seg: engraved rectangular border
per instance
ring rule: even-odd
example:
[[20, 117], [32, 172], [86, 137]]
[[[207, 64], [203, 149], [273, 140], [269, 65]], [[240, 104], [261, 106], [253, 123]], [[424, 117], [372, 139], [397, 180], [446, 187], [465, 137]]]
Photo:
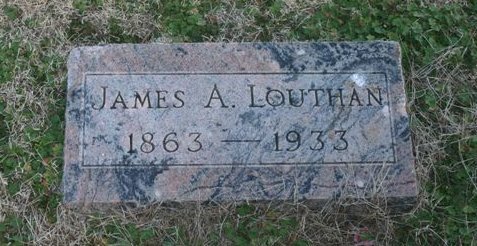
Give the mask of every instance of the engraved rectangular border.
[[[198, 167], [209, 168], [232, 167], [262, 167], [285, 166], [304, 166], [319, 165], [330, 166], [353, 165], [374, 165], [379, 166], [396, 164], [395, 136], [391, 108], [392, 110], [392, 102], [389, 91], [389, 83], [387, 75], [385, 72], [366, 72], [360, 71], [352, 72], [346, 71], [348, 72], [299, 72], [295, 73], [285, 72], [148, 72], [131, 72], [133, 73], [126, 72], [122, 73], [118, 72], [104, 73], [84, 73], [82, 84], [83, 90], [83, 98], [81, 107], [83, 113], [82, 117], [83, 121], [81, 132], [82, 132], [80, 141], [81, 151], [81, 168], [151, 168], [174, 167]], [[393, 155], [393, 161], [371, 161], [365, 162], [361, 161], [335, 162], [294, 162], [290, 163], [284, 162], [258, 163], [216, 163], [212, 164], [208, 163], [185, 164], [181, 163], [164, 165], [154, 164], [146, 165], [142, 164], [136, 165], [126, 165], [122, 164], [102, 165], [98, 164], [90, 165], [84, 165], [84, 149], [85, 119], [86, 81], [88, 75], [97, 76], [132, 75], [144, 76], [145, 75], [229, 75], [276, 75], [278, 74], [288, 75], [301, 74], [320, 74], [324, 75], [329, 74], [380, 74], [385, 77], [386, 93], [388, 101], [389, 118], [391, 135], [391, 144]]]

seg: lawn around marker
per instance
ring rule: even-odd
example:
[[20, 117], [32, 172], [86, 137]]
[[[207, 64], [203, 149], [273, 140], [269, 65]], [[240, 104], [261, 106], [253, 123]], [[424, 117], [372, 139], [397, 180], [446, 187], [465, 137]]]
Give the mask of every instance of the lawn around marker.
[[[477, 52], [476, 41], [477, 6], [475, 2], [415, 1], [373, 1], [367, 2], [347, 0], [337, 1], [149, 1], [144, 3], [75, 0], [42, 2], [28, 1], [10, 1], [0, 5], [0, 244], [16, 244], [34, 243], [43, 245], [71, 243], [84, 244], [130, 243], [143, 244], [160, 242], [164, 244], [289, 244], [304, 245], [327, 244], [351, 244], [355, 238], [381, 243], [424, 244], [470, 244], [476, 240], [477, 222], [476, 173], [477, 168], [476, 105], [477, 98], [476, 75]], [[402, 48], [402, 60], [420, 192], [417, 208], [411, 213], [395, 218], [372, 203], [358, 215], [350, 216], [345, 213], [348, 202], [340, 199], [319, 211], [296, 205], [285, 209], [249, 205], [216, 207], [196, 206], [186, 209], [180, 205], [152, 207], [107, 215], [95, 214], [84, 217], [61, 206], [61, 181], [63, 164], [64, 122], [66, 99], [66, 59], [70, 50], [78, 46], [114, 43], [261, 41], [312, 41], [316, 40], [347, 41], [370, 40], [391, 40], [399, 42]]]

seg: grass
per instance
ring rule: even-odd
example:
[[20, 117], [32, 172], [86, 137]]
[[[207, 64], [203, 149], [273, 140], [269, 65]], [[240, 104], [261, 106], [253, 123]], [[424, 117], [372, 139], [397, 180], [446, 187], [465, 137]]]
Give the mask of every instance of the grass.
[[[367, 0], [308, 1], [278, 0], [233, 1], [229, 0], [129, 1], [76, 0], [72, 1], [29, 1], [13, 0], [0, 3], [0, 244], [92, 244], [96, 245], [119, 244], [199, 245], [203, 244], [278, 245], [352, 244], [368, 240], [379, 244], [442, 245], [474, 245], [477, 241], [477, 82], [477, 1], [425, 1]], [[84, 45], [131, 42], [269, 41], [342, 40], [383, 40], [399, 40], [403, 49], [403, 62], [420, 189], [418, 205], [412, 212], [398, 216], [391, 215], [371, 202], [361, 214], [351, 215], [346, 213], [347, 201], [332, 201], [319, 211], [299, 204], [270, 206], [254, 204], [192, 205], [173, 204], [168, 206], [153, 205], [143, 208], [116, 210], [108, 214], [101, 213], [84, 215], [64, 208], [60, 203], [61, 193], [59, 189], [62, 167], [66, 73], [65, 60], [71, 48]]]

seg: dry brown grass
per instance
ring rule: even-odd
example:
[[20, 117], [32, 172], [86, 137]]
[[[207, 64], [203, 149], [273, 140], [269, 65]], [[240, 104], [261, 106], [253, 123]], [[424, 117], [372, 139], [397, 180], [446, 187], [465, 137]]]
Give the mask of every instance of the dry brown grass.
[[[222, 5], [209, 15], [216, 21], [220, 27], [220, 34], [216, 37], [211, 37], [209, 41], [220, 42], [247, 42], [260, 41], [265, 34], [270, 41], [293, 41], [288, 37], [290, 30], [306, 21], [314, 11], [324, 4], [332, 1], [328, 0], [312, 0], [306, 1], [288, 0], [284, 1], [283, 7], [278, 14], [273, 14], [268, 10], [263, 10], [259, 8], [261, 1], [250, 1], [244, 6], [237, 7], [237, 1], [225, 0]], [[264, 27], [258, 26], [254, 13], [261, 13], [269, 15], [277, 24], [278, 30], [264, 30]]]
[[[112, 16], [117, 19], [126, 34], [139, 37], [145, 42], [157, 41], [170, 42], [171, 38], [167, 33], [155, 38], [152, 31], [164, 29], [147, 11], [148, 2], [140, 1], [143, 8], [129, 11], [126, 3], [123, 7], [106, 0], [101, 9], [89, 9], [81, 16], [73, 6], [73, 1], [13, 0], [0, 3], [0, 7], [7, 4], [21, 8], [20, 18], [12, 20], [0, 13], [0, 40], [5, 40], [7, 46], [13, 41], [18, 41], [32, 52], [31, 61], [18, 60], [13, 72], [13, 79], [0, 84], [0, 95], [7, 105], [5, 110], [15, 117], [8, 122], [8, 145], [22, 147], [27, 155], [16, 156], [18, 163], [15, 175], [20, 175], [29, 169], [30, 160], [41, 158], [32, 145], [32, 138], [25, 133], [26, 128], [43, 129], [50, 110], [49, 105], [57, 104], [59, 99], [65, 97], [66, 70], [64, 65], [68, 52], [75, 46], [105, 42], [109, 34], [108, 21]], [[216, 243], [231, 244], [224, 236], [224, 223], [229, 222], [240, 223], [241, 217], [237, 216], [235, 204], [210, 205], [192, 204], [187, 205], [175, 204], [166, 206], [158, 204], [140, 208], [127, 208], [110, 210], [106, 213], [81, 213], [58, 205], [55, 212], [58, 221], [52, 223], [44, 211], [38, 209], [33, 205], [39, 196], [31, 186], [30, 180], [23, 180], [20, 191], [10, 196], [6, 190], [8, 180], [0, 171], [0, 224], [8, 214], [14, 214], [26, 221], [26, 228], [32, 237], [25, 243], [39, 245], [90, 244], [105, 245], [110, 234], [108, 227], [114, 225], [122, 238], [130, 238], [128, 227], [131, 223], [141, 228], [156, 228], [159, 238], [168, 237], [178, 245], [197, 244], [208, 244], [212, 234], [220, 236]], [[454, 50], [450, 47], [443, 51], [438, 59], [424, 67], [412, 67], [407, 73], [406, 82], [411, 92], [409, 96], [413, 135], [417, 161], [416, 167], [421, 187], [421, 193], [416, 211], [422, 207], [439, 206], [439, 201], [432, 201], [433, 197], [422, 185], [436, 179], [429, 178], [435, 174], [434, 163], [445, 155], [446, 135], [471, 136], [477, 131], [477, 107], [461, 108], [471, 113], [475, 118], [459, 118], [451, 108], [458, 107], [453, 100], [455, 93], [452, 88], [467, 84], [470, 90], [476, 91], [477, 74], [467, 74], [458, 66], [451, 69], [446, 64], [447, 58]], [[294, 218], [298, 223], [298, 229], [292, 237], [304, 238], [315, 244], [344, 245], [352, 243], [354, 233], [365, 227], [380, 240], [377, 244], [392, 244], [395, 237], [395, 228], [400, 216], [391, 215], [379, 205], [382, 201], [331, 201], [319, 209], [309, 207], [303, 204], [256, 205], [255, 215], [264, 220], [278, 221], [282, 218]], [[255, 24], [253, 15], [246, 12], [258, 8], [253, 0], [247, 8], [237, 8], [235, 1], [227, 1], [211, 11], [208, 16], [216, 21], [221, 28], [218, 36], [205, 38], [211, 41], [256, 41], [267, 31]], [[285, 0], [285, 7], [275, 18], [281, 29], [271, 33], [270, 41], [289, 41], [287, 34], [291, 28], [307, 19], [307, 13], [314, 11], [327, 1], [315, 0], [305, 1]], [[41, 58], [47, 56], [59, 56], [64, 63], [57, 71], [51, 83], [35, 80], [29, 71], [35, 66], [42, 63]], [[431, 112], [419, 110], [419, 106], [413, 104], [422, 90], [429, 91], [448, 103], [448, 107]], [[91, 23], [97, 29], [91, 36], [67, 35], [73, 19]], [[347, 212], [354, 203], [360, 203], [362, 210], [352, 215]], [[415, 228], [416, 238], [435, 227]], [[469, 182], [475, 182], [476, 170], [468, 169]], [[59, 176], [61, 167], [54, 159], [50, 164]], [[282, 23], [295, 13], [303, 13], [293, 18], [291, 23]], [[443, 93], [434, 89], [444, 84], [447, 89]], [[431, 3], [445, 4], [454, 1], [427, 1]], [[50, 45], [42, 45], [43, 40], [49, 40]], [[24, 24], [32, 19], [34, 24]], [[434, 118], [441, 119], [438, 123], [434, 122]], [[412, 217], [412, 212], [403, 216]], [[461, 160], [464, 165], [469, 160]]]

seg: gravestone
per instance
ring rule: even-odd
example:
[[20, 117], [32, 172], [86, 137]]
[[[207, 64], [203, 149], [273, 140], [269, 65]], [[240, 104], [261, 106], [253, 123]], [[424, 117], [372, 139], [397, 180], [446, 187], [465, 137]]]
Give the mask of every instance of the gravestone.
[[230, 43], [115, 45], [76, 48], [71, 52], [68, 62], [68, 84], [66, 117], [65, 162], [63, 181], [64, 201], [68, 205], [85, 206], [103, 203], [147, 203], [159, 201], [274, 201], [279, 200], [302, 201], [326, 201], [330, 199], [382, 197], [394, 201], [397, 205], [410, 204], [417, 195], [416, 179], [400, 56], [399, 44], [394, 42], [331, 42], [299, 43]]

